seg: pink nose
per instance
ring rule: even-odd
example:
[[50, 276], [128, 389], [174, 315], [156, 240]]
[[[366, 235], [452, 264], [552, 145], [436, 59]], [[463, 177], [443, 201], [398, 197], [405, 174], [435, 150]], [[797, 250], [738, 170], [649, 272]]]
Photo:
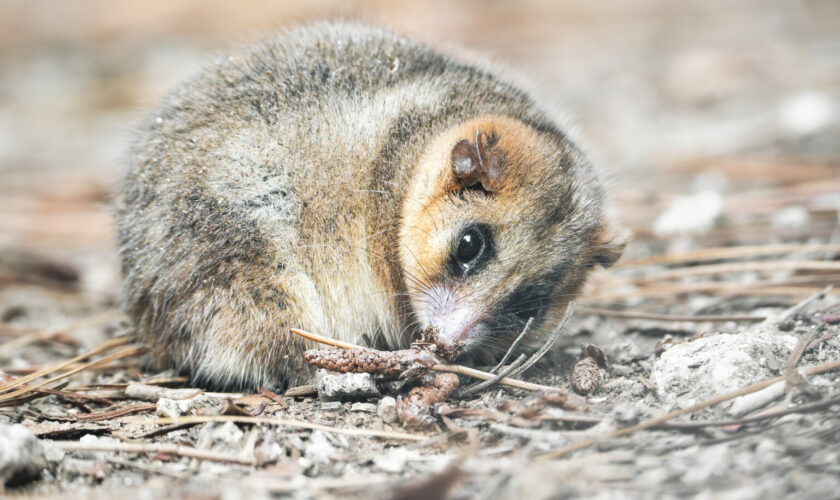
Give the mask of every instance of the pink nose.
[[478, 323], [478, 319], [473, 319], [459, 328], [451, 328], [455, 325], [448, 324], [444, 324], [441, 329], [437, 330], [433, 336], [432, 339], [437, 349], [437, 354], [445, 359], [451, 360], [456, 358], [463, 350], [474, 326]]

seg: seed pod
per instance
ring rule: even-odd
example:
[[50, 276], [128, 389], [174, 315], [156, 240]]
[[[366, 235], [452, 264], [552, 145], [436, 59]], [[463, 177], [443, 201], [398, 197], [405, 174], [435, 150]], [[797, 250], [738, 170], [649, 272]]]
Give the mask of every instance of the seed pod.
[[431, 386], [418, 386], [409, 391], [405, 398], [399, 397], [397, 401], [397, 415], [406, 427], [428, 427], [436, 421], [431, 414], [432, 406], [444, 400], [458, 388], [459, 384], [458, 375], [451, 373], [440, 373], [435, 378]]
[[589, 395], [600, 387], [606, 371], [610, 367], [603, 350], [597, 347], [592, 345], [582, 346], [582, 359], [574, 366], [571, 378], [572, 389], [580, 395]]
[[332, 371], [343, 373], [369, 373], [390, 379], [398, 378], [408, 371], [415, 371], [419, 369], [427, 369], [436, 363], [435, 358], [427, 351], [415, 349], [410, 349], [395, 351], [384, 351], [366, 348], [354, 349], [328, 348], [330, 349], [311, 349], [304, 352], [304, 358], [312, 365]]

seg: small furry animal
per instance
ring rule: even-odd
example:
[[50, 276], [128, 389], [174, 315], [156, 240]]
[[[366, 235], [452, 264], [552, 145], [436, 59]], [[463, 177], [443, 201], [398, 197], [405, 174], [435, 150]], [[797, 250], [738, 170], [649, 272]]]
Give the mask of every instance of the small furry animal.
[[281, 386], [302, 381], [312, 375], [301, 354], [310, 344], [288, 331], [292, 326], [337, 339], [381, 347], [404, 348], [422, 331], [435, 331], [434, 343], [462, 354], [504, 352], [529, 318], [535, 318], [530, 335], [534, 340], [554, 327], [594, 265], [610, 266], [624, 249], [605, 220], [603, 184], [579, 150], [527, 94], [480, 66], [444, 56], [425, 45], [379, 29], [360, 25], [323, 23], [299, 29], [218, 60], [176, 89], [141, 127], [117, 201], [117, 216], [126, 308], [140, 339], [148, 344], [155, 362], [189, 374], [196, 383], [217, 387]]

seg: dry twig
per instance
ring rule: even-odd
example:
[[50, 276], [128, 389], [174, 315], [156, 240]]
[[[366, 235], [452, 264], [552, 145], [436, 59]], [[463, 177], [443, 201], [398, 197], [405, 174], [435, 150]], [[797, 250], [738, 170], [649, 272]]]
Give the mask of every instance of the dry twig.
[[53, 366], [13, 380], [7, 383], [0, 385], [0, 393], [5, 392], [20, 386], [38, 378], [54, 373], [83, 360], [116, 347], [128, 344], [134, 340], [127, 336], [118, 336], [107, 341], [100, 346], [86, 353], [66, 361], [57, 364]]
[[151, 403], [142, 403], [106, 411], [94, 413], [77, 415], [75, 420], [89, 422], [108, 420], [139, 412], [155, 410], [158, 405]]
[[[216, 416], [189, 416], [174, 418], [157, 418], [150, 422], [158, 425], [163, 424], [167, 425], [190, 424], [213, 422], [234, 422], [248, 424], [257, 424], [272, 425], [323, 431], [329, 433], [362, 436], [411, 441], [420, 441], [428, 438], [424, 435], [355, 428], [341, 428], [290, 419], [229, 415], [218, 415]], [[141, 423], [150, 423], [147, 419]]]
[[77, 329], [108, 323], [126, 316], [121, 310], [110, 310], [99, 314], [70, 322], [62, 326], [45, 330], [35, 330], [28, 334], [19, 337], [7, 342], [0, 344], [0, 354], [5, 353], [29, 344], [49, 340]]
[[[525, 354], [521, 354], [515, 361], [498, 373], [491, 379], [477, 383], [465, 388], [458, 392], [457, 397], [462, 398], [470, 396], [491, 387], [507, 376], [522, 365], [526, 361], [527, 357]], [[494, 373], [492, 370], [490, 373]]]
[[62, 374], [6, 394], [0, 395], [0, 402], [2, 402], [32, 391], [45, 385], [61, 380], [81, 371], [103, 365], [115, 360], [139, 354], [145, 350], [145, 348], [139, 347], [126, 349], [104, 357], [96, 361], [90, 362], [68, 371]]
[[586, 314], [627, 319], [637, 319], [659, 321], [686, 322], [724, 322], [728, 321], [743, 322], [759, 322], [765, 320], [766, 317], [750, 315], [740, 315], [736, 314], [726, 315], [680, 315], [662, 314], [631, 311], [622, 311], [607, 309], [584, 306], [579, 307], [580, 312]]
[[230, 463], [253, 466], [257, 462], [252, 458], [244, 458], [239, 456], [205, 450], [201, 450], [191, 447], [171, 444], [149, 443], [118, 443], [63, 441], [52, 442], [65, 452], [81, 451], [102, 452], [151, 453], [170, 454], [201, 460]]
[[817, 244], [805, 245], [781, 244], [777, 245], [760, 245], [707, 248], [683, 252], [674, 253], [618, 262], [613, 268], [620, 269], [657, 265], [709, 261], [725, 259], [742, 258], [799, 253], [805, 253], [840, 252], [840, 245], [821, 245]]
[[787, 270], [792, 271], [840, 271], [840, 262], [811, 260], [775, 261], [745, 262], [705, 265], [681, 268], [648, 274], [634, 280], [639, 283], [645, 283], [708, 275], [744, 272], [767, 272]]
[[530, 317], [520, 333], [508, 349], [503, 357], [495, 367], [489, 373], [495, 374], [503, 367], [512, 354], [517, 348], [521, 342], [527, 334], [533, 322], [534, 318]]

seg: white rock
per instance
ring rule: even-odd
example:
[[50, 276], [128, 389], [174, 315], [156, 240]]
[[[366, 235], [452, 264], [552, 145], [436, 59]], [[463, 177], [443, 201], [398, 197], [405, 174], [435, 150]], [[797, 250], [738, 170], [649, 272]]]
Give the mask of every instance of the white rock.
[[371, 403], [361, 402], [356, 402], [351, 405], [350, 410], [351, 412], [355, 412], [376, 413], [377, 411], [377, 406]]
[[314, 463], [330, 463], [332, 457], [335, 453], [336, 449], [329, 441], [322, 431], [314, 431], [310, 436], [308, 441], [305, 446], [303, 453], [303, 456]]
[[723, 199], [720, 193], [709, 191], [704, 191], [693, 195], [676, 197], [671, 204], [657, 219], [654, 224], [654, 231], [659, 235], [665, 235], [707, 230], [713, 228], [717, 220], [721, 216], [724, 206]]
[[225, 443], [234, 448], [240, 443], [244, 436], [244, 432], [237, 426], [235, 422], [225, 422], [223, 425], [215, 427], [211, 433], [211, 436], [214, 441], [220, 441]]
[[415, 451], [411, 451], [404, 447], [390, 448], [386, 453], [377, 455], [373, 460], [375, 466], [385, 472], [396, 473], [405, 470], [406, 462], [410, 460], [415, 460], [419, 459], [419, 454]]
[[805, 91], [794, 95], [781, 102], [778, 111], [778, 118], [780, 127], [789, 134], [795, 136], [804, 136], [816, 133], [823, 129], [833, 121], [835, 114], [831, 99], [823, 93], [814, 91]]
[[30, 430], [19, 424], [12, 425], [0, 424], [0, 491], [4, 485], [11, 483], [22, 483], [39, 477], [43, 468], [48, 464], [45, 456], [45, 450], [41, 443]]
[[328, 402], [323, 402], [318, 406], [323, 411], [338, 411], [343, 409], [343, 404], [339, 401], [326, 401]]
[[347, 399], [357, 399], [369, 397], [379, 396], [379, 391], [374, 380], [370, 374], [366, 373], [347, 373], [343, 374], [326, 374], [320, 377], [317, 385], [319, 398], [328, 400]]
[[781, 228], [789, 228], [793, 229], [802, 228], [808, 225], [810, 218], [808, 210], [801, 206], [793, 206], [780, 211], [772, 216], [772, 223], [774, 227]]
[[[655, 361], [651, 374], [651, 379], [657, 387], [658, 396], [670, 404], [685, 407], [702, 400], [708, 399], [778, 375], [772, 366], [781, 366], [796, 343], [796, 338], [788, 335], [777, 335], [761, 332], [750, 332], [739, 334], [720, 334], [673, 346], [665, 352]], [[772, 360], [767, 359], [768, 354], [776, 358]]]
[[377, 415], [386, 423], [391, 424], [397, 422], [398, 419], [396, 411], [396, 401], [394, 397], [386, 396], [379, 401], [377, 408]]
[[167, 398], [159, 398], [156, 404], [157, 405], [156, 410], [157, 415], [170, 418], [176, 418], [185, 414], [193, 408], [193, 401], [190, 399], [175, 400]]

